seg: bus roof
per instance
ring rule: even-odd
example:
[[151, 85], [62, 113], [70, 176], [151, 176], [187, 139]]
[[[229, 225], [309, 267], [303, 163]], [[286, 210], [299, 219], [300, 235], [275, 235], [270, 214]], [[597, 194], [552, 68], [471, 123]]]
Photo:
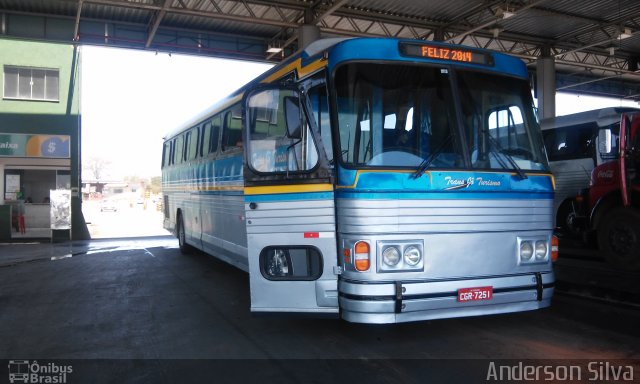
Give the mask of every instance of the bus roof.
[[622, 113], [629, 112], [640, 112], [640, 109], [628, 107], [609, 107], [598, 109], [550, 118], [542, 119], [540, 124], [543, 131], [544, 130], [553, 129], [596, 122], [598, 126], [607, 126], [619, 120]]
[[[164, 138], [168, 139], [202, 122], [210, 116], [231, 106], [241, 99], [245, 91], [260, 83], [273, 83], [295, 71], [300, 79], [326, 66], [331, 70], [338, 65], [347, 61], [394, 61], [410, 63], [436, 63], [471, 68], [503, 74], [516, 77], [527, 78], [528, 74], [525, 63], [517, 58], [489, 50], [431, 41], [389, 38], [330, 38], [317, 40], [302, 50], [292, 55], [286, 60], [280, 63], [240, 88], [227, 97], [214, 104], [167, 134]], [[428, 57], [409, 54], [402, 52], [402, 45], [406, 46], [438, 48], [448, 48], [448, 52], [458, 48], [482, 57], [490, 57], [490, 63], [473, 63]], [[328, 61], [322, 56], [324, 51], [328, 53]]]

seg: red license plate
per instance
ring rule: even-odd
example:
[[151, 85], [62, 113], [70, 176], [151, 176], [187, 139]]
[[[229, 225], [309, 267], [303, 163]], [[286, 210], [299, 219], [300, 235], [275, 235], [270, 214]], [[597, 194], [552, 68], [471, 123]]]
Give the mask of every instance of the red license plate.
[[476, 301], [485, 300], [491, 300], [493, 295], [493, 289], [490, 285], [486, 287], [464, 288], [458, 290], [458, 302]]

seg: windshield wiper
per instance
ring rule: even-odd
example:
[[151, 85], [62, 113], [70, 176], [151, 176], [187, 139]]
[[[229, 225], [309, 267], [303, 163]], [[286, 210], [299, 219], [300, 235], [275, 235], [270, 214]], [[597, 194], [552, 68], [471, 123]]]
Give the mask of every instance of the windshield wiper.
[[[511, 155], [507, 153], [503, 152], [503, 149], [500, 144], [490, 133], [485, 130], [484, 132], [488, 138], [490, 143], [499, 154], [505, 157], [520, 178], [521, 179], [528, 179], [527, 175], [523, 172], [522, 168], [518, 165]], [[509, 169], [504, 162], [496, 152], [490, 152], [493, 154], [500, 165], [502, 167], [505, 169]]]
[[424, 159], [418, 167], [416, 171], [411, 175], [411, 178], [415, 179], [421, 176], [421, 175], [429, 166], [441, 153], [450, 142], [453, 137], [450, 133], [445, 139], [434, 151], [430, 153], [428, 157]]

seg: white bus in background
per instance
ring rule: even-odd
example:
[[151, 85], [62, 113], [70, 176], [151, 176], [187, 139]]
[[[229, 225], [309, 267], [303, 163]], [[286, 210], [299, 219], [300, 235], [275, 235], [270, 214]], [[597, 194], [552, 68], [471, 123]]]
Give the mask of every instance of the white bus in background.
[[551, 170], [555, 178], [556, 186], [554, 203], [555, 221], [557, 229], [566, 235], [576, 235], [581, 232], [575, 222], [576, 218], [574, 200], [581, 190], [589, 187], [591, 172], [595, 167], [603, 162], [598, 150], [597, 140], [599, 129], [614, 125], [619, 126], [621, 114], [625, 112], [640, 111], [634, 108], [610, 107], [551, 118], [543, 119], [541, 123], [542, 132]]

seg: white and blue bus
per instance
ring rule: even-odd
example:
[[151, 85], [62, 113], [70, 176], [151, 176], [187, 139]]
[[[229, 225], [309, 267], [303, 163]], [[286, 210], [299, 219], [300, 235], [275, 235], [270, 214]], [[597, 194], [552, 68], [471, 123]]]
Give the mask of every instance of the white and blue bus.
[[523, 61], [491, 51], [426, 41], [368, 38], [320, 40], [276, 66], [165, 138], [162, 163], [165, 227], [177, 235], [181, 250], [200, 249], [249, 273], [252, 312], [287, 312], [339, 316], [351, 322], [388, 323], [533, 310], [549, 306], [554, 290], [553, 258], [557, 255], [557, 243], [552, 235], [554, 187]]

